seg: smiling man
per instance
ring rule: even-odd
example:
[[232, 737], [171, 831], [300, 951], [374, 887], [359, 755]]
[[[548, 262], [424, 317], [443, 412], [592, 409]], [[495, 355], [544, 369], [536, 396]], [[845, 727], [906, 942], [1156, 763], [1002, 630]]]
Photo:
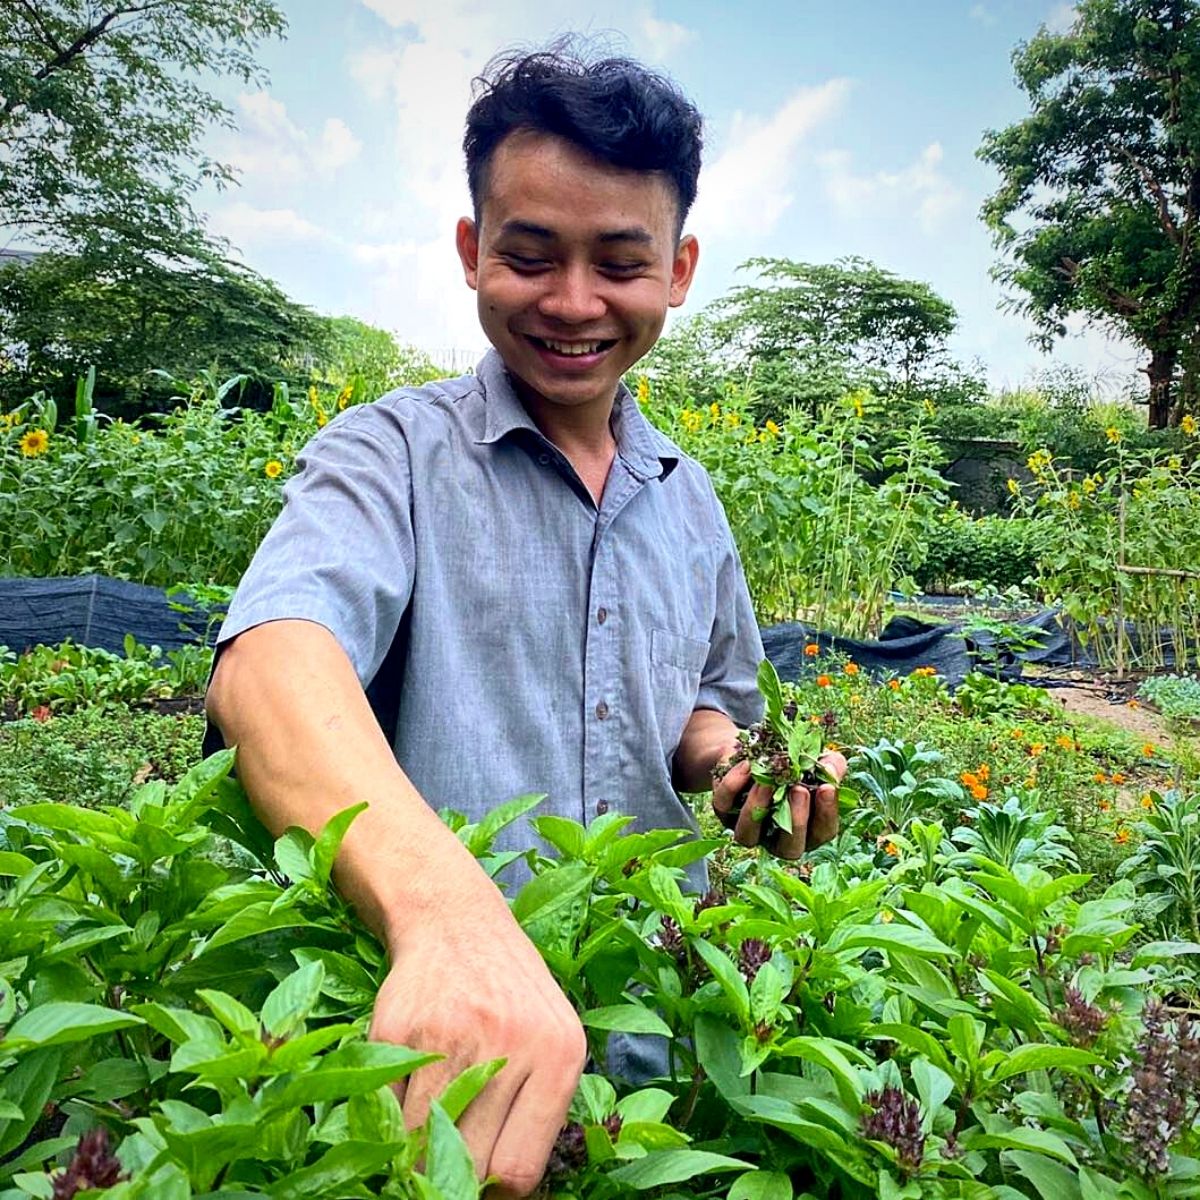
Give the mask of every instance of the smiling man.
[[[238, 772], [267, 826], [317, 828], [339, 809], [368, 800], [338, 856], [338, 885], [387, 945], [391, 967], [375, 1006], [372, 1036], [445, 1053], [445, 1062], [415, 1073], [403, 1098], [406, 1120], [415, 1125], [447, 1082], [467, 1065], [504, 1056], [508, 1061], [459, 1122], [481, 1173], [498, 1176], [501, 1194], [526, 1195], [536, 1187], [586, 1058], [584, 1031], [495, 886], [434, 813], [446, 805], [479, 820], [495, 805], [523, 792], [548, 793], [541, 810], [585, 821], [601, 810], [629, 813], [643, 829], [695, 826], [676, 792], [710, 789], [713, 769], [734, 747], [737, 728], [761, 714], [754, 678], [762, 647], [730, 531], [705, 472], [648, 423], [620, 380], [659, 337], [668, 308], [683, 303], [697, 265], [697, 242], [682, 232], [700, 166], [700, 116], [669, 81], [626, 59], [593, 62], [556, 50], [498, 61], [479, 84], [464, 143], [475, 215], [457, 224], [457, 249], [492, 347], [475, 375], [392, 394], [341, 415], [304, 449], [280, 514], [243, 580], [222, 630], [208, 711], [238, 755]], [[834, 835], [838, 815], [833, 787], [792, 794], [794, 833], [770, 847], [789, 859]], [[712, 803], [743, 845], [757, 845], [767, 802], [740, 764], [718, 786]], [[385, 738], [363, 692], [374, 680], [396, 697], [395, 728]], [[528, 826], [507, 831], [499, 848], [528, 846]]]

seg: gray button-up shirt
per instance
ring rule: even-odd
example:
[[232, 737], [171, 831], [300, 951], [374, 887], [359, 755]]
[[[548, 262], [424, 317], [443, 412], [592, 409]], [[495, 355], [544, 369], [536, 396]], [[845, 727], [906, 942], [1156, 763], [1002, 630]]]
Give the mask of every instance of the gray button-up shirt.
[[[761, 716], [755, 677], [763, 649], [730, 529], [706, 473], [647, 421], [623, 386], [611, 419], [618, 450], [598, 509], [564, 455], [538, 431], [516, 395], [501, 359], [493, 350], [475, 375], [399, 391], [341, 414], [305, 447], [284, 493], [285, 503], [237, 590], [219, 641], [269, 620], [303, 617], [330, 629], [366, 687], [387, 659], [399, 695], [394, 747], [398, 762], [430, 805], [455, 809], [476, 821], [498, 803], [526, 792], [548, 793], [537, 814], [554, 813], [587, 823], [603, 807], [635, 816], [639, 828], [696, 827], [672, 787], [670, 766], [685, 725], [695, 708], [719, 709], [741, 725]], [[498, 849], [525, 848], [532, 835], [521, 824], [502, 835]]]

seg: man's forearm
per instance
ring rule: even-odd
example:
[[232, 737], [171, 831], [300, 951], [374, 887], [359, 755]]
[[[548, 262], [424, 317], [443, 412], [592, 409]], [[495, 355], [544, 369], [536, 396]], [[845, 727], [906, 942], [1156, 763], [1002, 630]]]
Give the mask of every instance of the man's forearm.
[[260, 625], [240, 635], [222, 654], [207, 699], [208, 711], [229, 744], [238, 747], [237, 770], [261, 820], [276, 835], [294, 824], [315, 833], [334, 813], [365, 800], [371, 806], [356, 818], [344, 842], [335, 870], [337, 886], [390, 948], [408, 923], [445, 912], [446, 897], [465, 890], [473, 903], [504, 900], [464, 848], [424, 801], [399, 766], [372, 713], [349, 660], [328, 630], [312, 622], [289, 620]]
[[715, 710], [697, 709], [692, 714], [682, 736], [673, 761], [673, 783], [677, 790], [684, 792], [702, 792], [712, 788], [712, 772], [718, 762], [734, 748], [738, 731], [737, 727], [726, 714]]

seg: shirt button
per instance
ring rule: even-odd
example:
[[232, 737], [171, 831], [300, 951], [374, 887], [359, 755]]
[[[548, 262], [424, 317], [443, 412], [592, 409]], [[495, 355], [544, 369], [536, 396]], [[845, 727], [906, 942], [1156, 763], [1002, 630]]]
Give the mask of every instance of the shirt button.
[[598, 624], [604, 624], [608, 615], [605, 607], [601, 607], [597, 609], [596, 618]]
[[606, 703], [602, 700], [596, 705], [595, 712], [597, 719], [604, 720], [609, 716], [609, 709]]
[[538, 464], [545, 466], [549, 465], [551, 461], [551, 456], [547, 453], [543, 453], [538, 456]]

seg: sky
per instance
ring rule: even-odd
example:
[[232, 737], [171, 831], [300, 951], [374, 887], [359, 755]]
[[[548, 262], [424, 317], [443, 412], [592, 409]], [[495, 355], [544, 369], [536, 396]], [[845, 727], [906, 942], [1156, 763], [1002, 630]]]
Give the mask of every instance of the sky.
[[899, 275], [930, 283], [960, 314], [951, 349], [962, 363], [980, 365], [994, 389], [1018, 387], [1055, 363], [1079, 365], [1102, 391], [1118, 395], [1141, 365], [1136, 349], [1079, 326], [1048, 357], [1029, 344], [1030, 321], [1000, 307], [1005, 294], [988, 273], [998, 258], [978, 211], [999, 177], [975, 156], [983, 133], [1026, 116], [1028, 103], [1012, 78], [1012, 49], [1043, 25], [1065, 29], [1073, 18], [1071, 4], [1054, 0], [611, 0], [603, 6], [564, 0], [280, 0], [290, 25], [286, 41], [263, 44], [258, 57], [271, 76], [264, 91], [226, 83], [217, 91], [233, 111], [238, 129], [214, 131], [207, 149], [240, 171], [239, 186], [199, 197], [210, 230], [229, 239], [245, 262], [321, 313], [352, 315], [385, 328], [456, 370], [470, 367], [486, 347], [454, 248], [455, 221], [470, 211], [460, 145], [472, 79], [497, 51], [577, 31], [665, 71], [681, 85], [705, 117], [705, 163], [688, 229], [701, 243], [700, 265], [684, 316], [754, 277], [738, 267], [754, 255], [822, 263], [857, 254]]

